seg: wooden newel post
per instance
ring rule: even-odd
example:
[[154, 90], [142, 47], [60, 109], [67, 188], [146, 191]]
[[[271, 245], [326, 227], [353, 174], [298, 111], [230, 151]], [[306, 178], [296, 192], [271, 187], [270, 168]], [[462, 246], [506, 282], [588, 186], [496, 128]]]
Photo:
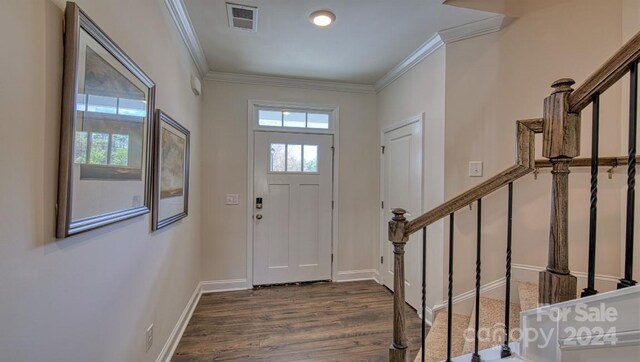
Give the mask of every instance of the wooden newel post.
[[564, 78], [552, 83], [554, 90], [551, 95], [544, 100], [543, 145], [543, 156], [549, 159], [552, 164], [552, 198], [549, 241], [548, 262], [546, 270], [540, 272], [539, 279], [539, 302], [543, 304], [552, 304], [576, 298], [577, 286], [577, 278], [570, 274], [568, 263], [568, 194], [569, 166], [573, 158], [578, 156], [580, 151], [580, 114], [574, 113], [569, 113], [568, 98], [573, 90], [570, 86], [576, 83], [571, 79]]
[[404, 247], [408, 240], [408, 236], [406, 232], [407, 221], [403, 215], [407, 212], [403, 209], [397, 208], [392, 211], [394, 215], [388, 226], [389, 240], [393, 243], [394, 249], [394, 312], [393, 341], [390, 347], [389, 354], [389, 361], [394, 362], [405, 362], [409, 360], [407, 339], [406, 339], [404, 306], [405, 304]]

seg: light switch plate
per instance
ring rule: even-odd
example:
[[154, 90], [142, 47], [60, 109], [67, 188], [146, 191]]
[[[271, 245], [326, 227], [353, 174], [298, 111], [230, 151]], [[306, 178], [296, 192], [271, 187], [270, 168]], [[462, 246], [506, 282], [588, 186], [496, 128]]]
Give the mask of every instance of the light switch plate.
[[238, 205], [239, 203], [239, 195], [237, 194], [226, 194], [226, 205]]
[[483, 175], [483, 162], [481, 161], [470, 161], [469, 164], [469, 177], [482, 177]]

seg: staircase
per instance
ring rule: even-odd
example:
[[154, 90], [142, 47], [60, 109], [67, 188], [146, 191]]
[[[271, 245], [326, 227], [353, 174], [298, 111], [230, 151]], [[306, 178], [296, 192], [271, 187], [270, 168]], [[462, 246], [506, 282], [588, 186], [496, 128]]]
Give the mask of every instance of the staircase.
[[[480, 351], [502, 344], [503, 340], [505, 301], [487, 297], [480, 297], [480, 320], [479, 324], [480, 330], [492, 337], [481, 340], [479, 346]], [[453, 313], [453, 321], [452, 336], [453, 340], [451, 357], [454, 357], [474, 353], [474, 330], [475, 308], [473, 308], [468, 315]], [[427, 335], [425, 343], [427, 352], [425, 357], [427, 362], [433, 362], [447, 360], [447, 310], [442, 309], [436, 314], [436, 318]], [[521, 299], [520, 304], [510, 303], [510, 328], [511, 332], [510, 343], [519, 340], [520, 336], [518, 327], [520, 323], [520, 312], [530, 309], [529, 301]], [[526, 289], [524, 293], [532, 293], [530, 287], [534, 286], [537, 299], [537, 285], [530, 283], [523, 283]], [[419, 362], [423, 359], [421, 349], [413, 362]], [[537, 308], [537, 303], [532, 308]]]
[[[439, 206], [411, 220], [405, 218], [406, 210], [396, 207], [387, 230], [394, 249], [394, 314], [393, 339], [389, 352], [389, 360], [395, 362], [409, 362], [405, 324], [405, 299], [404, 248], [412, 234], [422, 231], [423, 249], [422, 266], [425, 271], [427, 226], [448, 217], [449, 233], [449, 257], [447, 309], [437, 312], [432, 326], [415, 361], [522, 361], [521, 357], [535, 361], [571, 361], [594, 360], [584, 348], [599, 349], [599, 345], [592, 344], [575, 346], [582, 339], [567, 334], [560, 326], [565, 323], [571, 327], [599, 328], [608, 324], [590, 321], [571, 324], [553, 320], [553, 313], [558, 311], [556, 304], [577, 315], [583, 303], [609, 303], [632, 315], [629, 319], [623, 317], [615, 323], [624, 344], [607, 344], [608, 360], [635, 360], [640, 352], [640, 314], [637, 309], [640, 299], [640, 287], [633, 278], [633, 256], [635, 217], [635, 188], [638, 103], [638, 64], [640, 60], [640, 31], [620, 49], [578, 88], [574, 91], [572, 79], [564, 78], [552, 83], [552, 93], [544, 99], [542, 118], [516, 121], [516, 159], [514, 165]], [[513, 211], [513, 184], [524, 176], [534, 171], [543, 162], [552, 168], [551, 203], [548, 248], [548, 264], [539, 274], [539, 283], [517, 282], [519, 304], [511, 303], [512, 235]], [[615, 161], [627, 163], [626, 229], [624, 253], [624, 275], [620, 280], [616, 291], [600, 293], [595, 289], [598, 167]], [[507, 220], [507, 242], [505, 256], [505, 300], [481, 296], [482, 255], [482, 199], [504, 187], [508, 187]], [[568, 235], [569, 179], [570, 167], [587, 166], [591, 167], [591, 184], [587, 286], [580, 294], [577, 289], [577, 279], [569, 270], [569, 239]], [[475, 304], [471, 310], [454, 312], [453, 291], [454, 220], [454, 213], [475, 203], [477, 216], [475, 282]], [[629, 73], [628, 153], [626, 157], [600, 157], [598, 153], [600, 110], [600, 95]], [[592, 104], [591, 159], [580, 159], [581, 110]], [[550, 345], [536, 346], [528, 334], [519, 335], [517, 327], [526, 332], [534, 325], [541, 332], [549, 332]], [[535, 134], [542, 134], [542, 154], [547, 160], [535, 160]], [[422, 316], [426, 315], [425, 295], [427, 287], [423, 276], [422, 289]]]

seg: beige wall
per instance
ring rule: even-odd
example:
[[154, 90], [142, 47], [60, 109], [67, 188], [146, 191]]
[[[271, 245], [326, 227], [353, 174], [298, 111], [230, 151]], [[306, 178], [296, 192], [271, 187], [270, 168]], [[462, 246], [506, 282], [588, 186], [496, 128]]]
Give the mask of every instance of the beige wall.
[[[57, 162], [61, 89], [63, 0], [7, 0], [0, 15], [0, 120], [0, 163], [4, 168], [0, 182], [3, 204], [0, 213], [0, 359], [8, 361], [150, 361], [155, 360], [199, 281], [200, 221], [199, 138], [192, 139], [190, 217], [177, 224], [151, 235], [149, 216], [140, 217], [62, 240], [54, 240], [54, 211], [57, 183]], [[161, 0], [126, 1], [78, 0], [79, 4], [141, 67], [157, 84], [156, 104], [197, 135], [200, 129], [200, 101], [190, 90], [189, 75], [197, 72]], [[154, 322], [154, 343], [150, 351], [145, 352], [145, 329]]]
[[[580, 83], [622, 45], [622, 1], [581, 0], [553, 1], [511, 1], [509, 12], [518, 16], [513, 23], [499, 32], [448, 44], [427, 58], [378, 94], [378, 119], [380, 127], [424, 110], [428, 116], [425, 137], [429, 137], [429, 112], [441, 114], [444, 120], [442, 152], [435, 155], [429, 152], [430, 142], [425, 138], [425, 158], [427, 163], [443, 154], [444, 160], [425, 167], [425, 194], [433, 193], [429, 179], [444, 174], [442, 183], [434, 182], [434, 186], [442, 185], [442, 199], [449, 199], [512, 165], [515, 157], [515, 120], [541, 117], [543, 99], [550, 94], [552, 81], [564, 77], [571, 77]], [[531, 175], [515, 183], [514, 244], [514, 263], [544, 267], [547, 260], [551, 178], [547, 169], [535, 181]], [[604, 173], [600, 179], [599, 202], [597, 274], [620, 275], [621, 248], [620, 209], [623, 205], [619, 193], [625, 182], [622, 170], [618, 170], [612, 181]], [[483, 285], [504, 276], [507, 191], [501, 190], [483, 201]], [[588, 233], [589, 169], [574, 169], [571, 175], [570, 228], [571, 270], [586, 272]], [[465, 209], [456, 213], [455, 295], [473, 288], [475, 264], [476, 204], [472, 210]], [[626, 148], [621, 141], [621, 87], [613, 87], [602, 98], [600, 155], [618, 155]], [[591, 115], [590, 107], [583, 112], [582, 157], [589, 157]], [[468, 161], [484, 161], [484, 178], [468, 178]], [[638, 29], [636, 18], [625, 9], [628, 32], [635, 33]], [[430, 243], [441, 244], [448, 239], [448, 232], [442, 233], [439, 225], [436, 237], [429, 237]], [[434, 81], [434, 73], [445, 71], [444, 79]], [[637, 2], [630, 1], [625, 7], [637, 11]], [[435, 254], [448, 258], [448, 250], [439, 254]], [[598, 287], [612, 288], [612, 283]]]
[[[444, 168], [445, 86], [445, 48], [441, 47], [409, 71], [378, 93], [377, 106], [378, 120], [381, 131], [387, 127], [417, 114], [424, 114], [423, 137], [423, 207], [425, 212], [439, 205], [444, 202]], [[427, 305], [432, 306], [441, 301], [440, 291], [442, 283], [443, 271], [442, 267], [443, 253], [443, 223], [440, 222], [429, 227], [427, 237], [429, 241], [427, 251], [427, 283], [429, 287], [427, 295]], [[389, 214], [384, 214], [382, 222], [388, 222], [390, 218]], [[389, 242], [384, 234], [382, 242]]]
[[[339, 106], [340, 144], [336, 147], [340, 157], [339, 182], [339, 247], [337, 259], [339, 271], [365, 270], [376, 268], [378, 229], [378, 142], [375, 107], [375, 95], [238, 84], [204, 81], [203, 126], [201, 136], [203, 147], [203, 180], [202, 269], [202, 279], [206, 281], [245, 279], [247, 268], [247, 206], [251, 200], [247, 200], [247, 136], [248, 99]], [[228, 193], [239, 194], [240, 205], [235, 206], [225, 206], [225, 197]]]
[[[543, 98], [550, 94], [550, 83], [563, 77], [573, 77], [579, 84], [621, 46], [621, 1], [577, 0], [531, 8], [527, 2], [522, 2], [521, 16], [500, 32], [447, 45], [446, 118], [446, 197], [451, 198], [482, 180], [468, 177], [468, 161], [484, 160], [485, 179], [514, 163], [514, 120], [541, 117]], [[515, 184], [514, 243], [514, 262], [527, 265], [546, 266], [551, 183], [549, 174], [546, 170], [536, 182], [531, 175]], [[619, 275], [620, 245], [619, 214], [620, 200], [617, 195], [622, 177], [618, 176], [613, 180], [601, 179], [599, 192], [598, 249], [597, 271], [602, 274]], [[484, 199], [483, 217], [483, 281], [492, 281], [503, 275], [506, 221], [506, 190]], [[574, 170], [570, 179], [570, 228], [571, 270], [586, 272], [588, 236], [588, 169]], [[617, 155], [620, 151], [620, 87], [615, 87], [603, 96], [600, 155]], [[461, 211], [456, 228], [458, 245], [475, 248], [475, 212]], [[455, 262], [461, 276], [457, 291], [470, 290], [473, 285], [474, 254], [459, 255]], [[582, 157], [590, 156], [590, 109], [583, 112]]]

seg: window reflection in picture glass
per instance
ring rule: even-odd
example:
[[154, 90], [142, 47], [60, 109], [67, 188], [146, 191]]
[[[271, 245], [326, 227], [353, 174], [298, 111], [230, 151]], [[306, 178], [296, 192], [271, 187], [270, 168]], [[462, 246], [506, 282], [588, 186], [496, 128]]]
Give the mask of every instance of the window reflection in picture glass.
[[104, 165], [108, 163], [108, 151], [109, 135], [104, 133], [91, 133], [91, 144], [90, 151], [89, 164], [98, 165]]
[[110, 137], [112, 137], [110, 153], [110, 160], [109, 164], [113, 165], [122, 166], [128, 166], [128, 159], [129, 135], [121, 135], [115, 134]]
[[72, 1], [65, 3], [64, 66], [62, 105], [61, 139], [58, 188], [56, 237], [62, 238], [150, 212], [150, 169], [148, 159], [151, 148], [150, 138], [152, 118], [150, 113], [154, 108], [155, 83], [111, 39]]
[[79, 131], [75, 133], [74, 157], [74, 163], [82, 164], [87, 162], [88, 142], [88, 133], [86, 132]]

